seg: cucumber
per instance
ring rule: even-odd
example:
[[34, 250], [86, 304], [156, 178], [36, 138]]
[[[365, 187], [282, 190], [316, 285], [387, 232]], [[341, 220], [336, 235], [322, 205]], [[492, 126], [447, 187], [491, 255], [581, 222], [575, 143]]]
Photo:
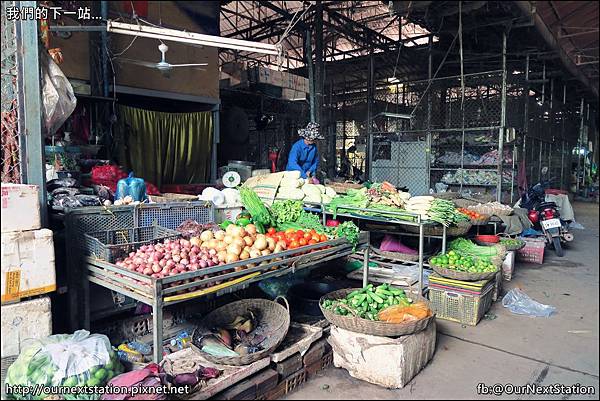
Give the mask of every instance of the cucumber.
[[369, 294], [373, 300], [379, 304], [382, 304], [384, 302], [382, 298], [378, 295], [374, 293], [371, 293]]

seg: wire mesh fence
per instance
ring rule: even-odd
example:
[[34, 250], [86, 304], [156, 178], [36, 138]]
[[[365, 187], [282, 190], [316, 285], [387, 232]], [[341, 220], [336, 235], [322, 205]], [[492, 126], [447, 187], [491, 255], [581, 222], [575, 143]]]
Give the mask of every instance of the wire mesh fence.
[[1, 132], [2, 151], [1, 182], [17, 183], [21, 183], [20, 152], [20, 140], [18, 118], [18, 108], [17, 67], [16, 56], [17, 52], [14, 20], [7, 20], [7, 7], [14, 6], [14, 2], [4, 1], [0, 3], [2, 8], [1, 19], [2, 38], [1, 45]]

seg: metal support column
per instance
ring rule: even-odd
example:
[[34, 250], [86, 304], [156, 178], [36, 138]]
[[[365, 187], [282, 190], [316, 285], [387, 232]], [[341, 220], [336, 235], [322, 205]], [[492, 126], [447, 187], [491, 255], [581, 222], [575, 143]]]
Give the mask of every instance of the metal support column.
[[[363, 288], [367, 286], [369, 284], [368, 280], [369, 274], [369, 266], [370, 250], [370, 246], [368, 245], [367, 246], [364, 251], [363, 270]], [[369, 244], [370, 240], [369, 239], [368, 243]]]
[[[102, 83], [102, 97], [109, 97], [109, 85], [108, 62], [108, 33], [105, 29], [101, 31], [101, 61]], [[107, 21], [109, 12], [108, 1], [104, 0], [100, 2], [101, 4], [101, 18], [104, 23]]]
[[[421, 223], [419, 226], [419, 295], [422, 296], [423, 294], [423, 282], [424, 278], [423, 271], [423, 266], [424, 260], [423, 262], [424, 257], [423, 253], [424, 245], [424, 227]], [[445, 239], [445, 234], [444, 237]]]
[[217, 174], [218, 167], [217, 163], [218, 153], [218, 148], [220, 141], [220, 105], [218, 104], [213, 107], [212, 111], [213, 121], [213, 129], [211, 165], [210, 180], [211, 183], [216, 183], [217, 179], [218, 179]]
[[[431, 91], [428, 91], [427, 125], [426, 154], [426, 164], [428, 171], [427, 177], [428, 179], [427, 187], [431, 189], [431, 148], [432, 144], [431, 123], [431, 114], [432, 110], [431, 97]], [[428, 79], [431, 83], [432, 75], [432, 57], [433, 35], [429, 35], [428, 52]]]
[[580, 127], [577, 145], [577, 160], [576, 183], [576, 194], [579, 195], [580, 183], [581, 159], [581, 152], [582, 140], [584, 128], [584, 99], [582, 96], [580, 107]]
[[315, 85], [315, 112], [316, 122], [322, 124], [323, 115], [322, 114], [324, 90], [324, 57], [323, 34], [323, 6], [322, 1], [317, 1], [315, 15], [315, 26], [314, 30], [315, 40], [315, 69], [314, 73]]
[[305, 34], [305, 54], [306, 64], [308, 67], [309, 80], [310, 110], [310, 121], [316, 121], [315, 97], [316, 97], [315, 88], [315, 80], [314, 67], [312, 53], [312, 34], [310, 30], [307, 30]]
[[156, 364], [161, 362], [163, 358], [163, 310], [162, 287], [162, 283], [158, 282], [154, 287], [153, 306], [152, 314], [153, 320], [153, 332], [152, 330], [154, 348], [153, 349], [153, 360]]
[[501, 203], [502, 197], [502, 183], [504, 159], [504, 139], [506, 127], [506, 107], [507, 85], [507, 72], [506, 61], [507, 41], [506, 32], [503, 32], [502, 51], [502, 82], [501, 105], [501, 124], [498, 143], [498, 171], [497, 194], [497, 201]]
[[367, 84], [367, 136], [366, 141], [367, 149], [365, 170], [367, 179], [372, 180], [373, 147], [372, 129], [373, 123], [373, 109], [374, 87], [374, 59], [373, 48], [371, 46], [369, 56]]
[[[25, 145], [21, 156], [23, 183], [37, 185], [39, 189], [39, 202], [42, 227], [46, 227], [48, 223], [46, 191], [44, 141], [43, 135], [42, 116], [40, 57], [38, 35], [38, 21], [33, 19], [18, 19], [15, 26], [16, 30], [17, 50], [16, 56], [20, 89], [18, 94], [19, 114], [19, 126], [21, 133], [21, 137]], [[37, 6], [37, 1], [21, 1], [18, 6], [33, 8]]]

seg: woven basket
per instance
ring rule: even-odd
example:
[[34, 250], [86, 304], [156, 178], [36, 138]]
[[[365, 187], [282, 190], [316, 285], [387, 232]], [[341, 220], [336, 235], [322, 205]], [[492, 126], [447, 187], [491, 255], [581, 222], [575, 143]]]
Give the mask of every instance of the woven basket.
[[[470, 222], [462, 222], [455, 226], [447, 227], [446, 232], [447, 236], [461, 236], [465, 234], [470, 230], [472, 226]], [[443, 236], [443, 227], [440, 225], [425, 225], [424, 228], [424, 236]], [[419, 226], [404, 226], [403, 228], [409, 232], [419, 234]]]
[[482, 218], [478, 219], [471, 219], [471, 224], [474, 226], [481, 226], [486, 225], [488, 224], [490, 220], [490, 216], [484, 215], [482, 215]]
[[479, 273], [463, 272], [452, 269], [445, 268], [431, 263], [431, 257], [428, 262], [432, 269], [438, 274], [443, 277], [463, 281], [475, 281], [486, 280], [491, 279], [495, 277], [498, 271], [498, 266], [495, 262], [496, 270], [493, 272], [485, 272]]
[[[348, 288], [335, 291], [327, 294], [320, 299], [319, 305], [324, 316], [330, 323], [340, 328], [354, 332], [370, 335], [389, 337], [395, 337], [413, 334], [424, 330], [435, 316], [435, 314], [426, 318], [414, 321], [402, 323], [390, 323], [378, 321], [373, 321], [355, 316], [344, 316], [335, 314], [332, 310], [325, 309], [322, 305], [325, 300], [331, 300], [333, 301], [344, 298], [350, 293], [358, 289], [356, 288]], [[429, 301], [426, 298], [407, 292], [407, 296], [414, 301], [424, 301], [431, 309]]]
[[[264, 327], [263, 334], [266, 338], [263, 344], [263, 350], [247, 355], [236, 357], [216, 357], [200, 350], [199, 351], [205, 359], [216, 364], [237, 366], [248, 365], [266, 357], [279, 346], [286, 336], [290, 325], [290, 320], [289, 305], [286, 299], [282, 297], [278, 297], [273, 301], [262, 299], [244, 299], [230, 303], [211, 312], [202, 319], [201, 326], [205, 328], [222, 327], [227, 325], [233, 321], [236, 317], [244, 314], [248, 309], [252, 309], [256, 313], [259, 327]], [[277, 302], [280, 298], [286, 305], [285, 307]], [[193, 334], [192, 338], [197, 338]]]
[[456, 207], [461, 208], [466, 208], [469, 206], [474, 206], [478, 204], [479, 202], [474, 201], [461, 198], [457, 199], [453, 199], [453, 203], [454, 203]]
[[374, 247], [370, 247], [370, 250], [374, 253], [380, 256], [394, 260], [413, 262], [418, 261], [419, 255], [408, 254], [397, 252], [383, 251], [379, 249]]

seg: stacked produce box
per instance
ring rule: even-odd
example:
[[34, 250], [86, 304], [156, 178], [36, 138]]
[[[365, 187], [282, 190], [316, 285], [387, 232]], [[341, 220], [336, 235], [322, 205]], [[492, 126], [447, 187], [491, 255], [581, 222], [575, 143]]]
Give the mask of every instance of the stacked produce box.
[[[2, 373], [21, 351], [23, 341], [30, 338], [41, 338], [51, 334], [52, 326], [49, 296], [38, 297], [56, 290], [53, 238], [53, 232], [47, 229], [40, 229], [41, 225], [37, 186], [1, 183], [1, 302], [1, 326], [2, 332], [1, 343]], [[27, 299], [35, 296], [39, 298]]]

